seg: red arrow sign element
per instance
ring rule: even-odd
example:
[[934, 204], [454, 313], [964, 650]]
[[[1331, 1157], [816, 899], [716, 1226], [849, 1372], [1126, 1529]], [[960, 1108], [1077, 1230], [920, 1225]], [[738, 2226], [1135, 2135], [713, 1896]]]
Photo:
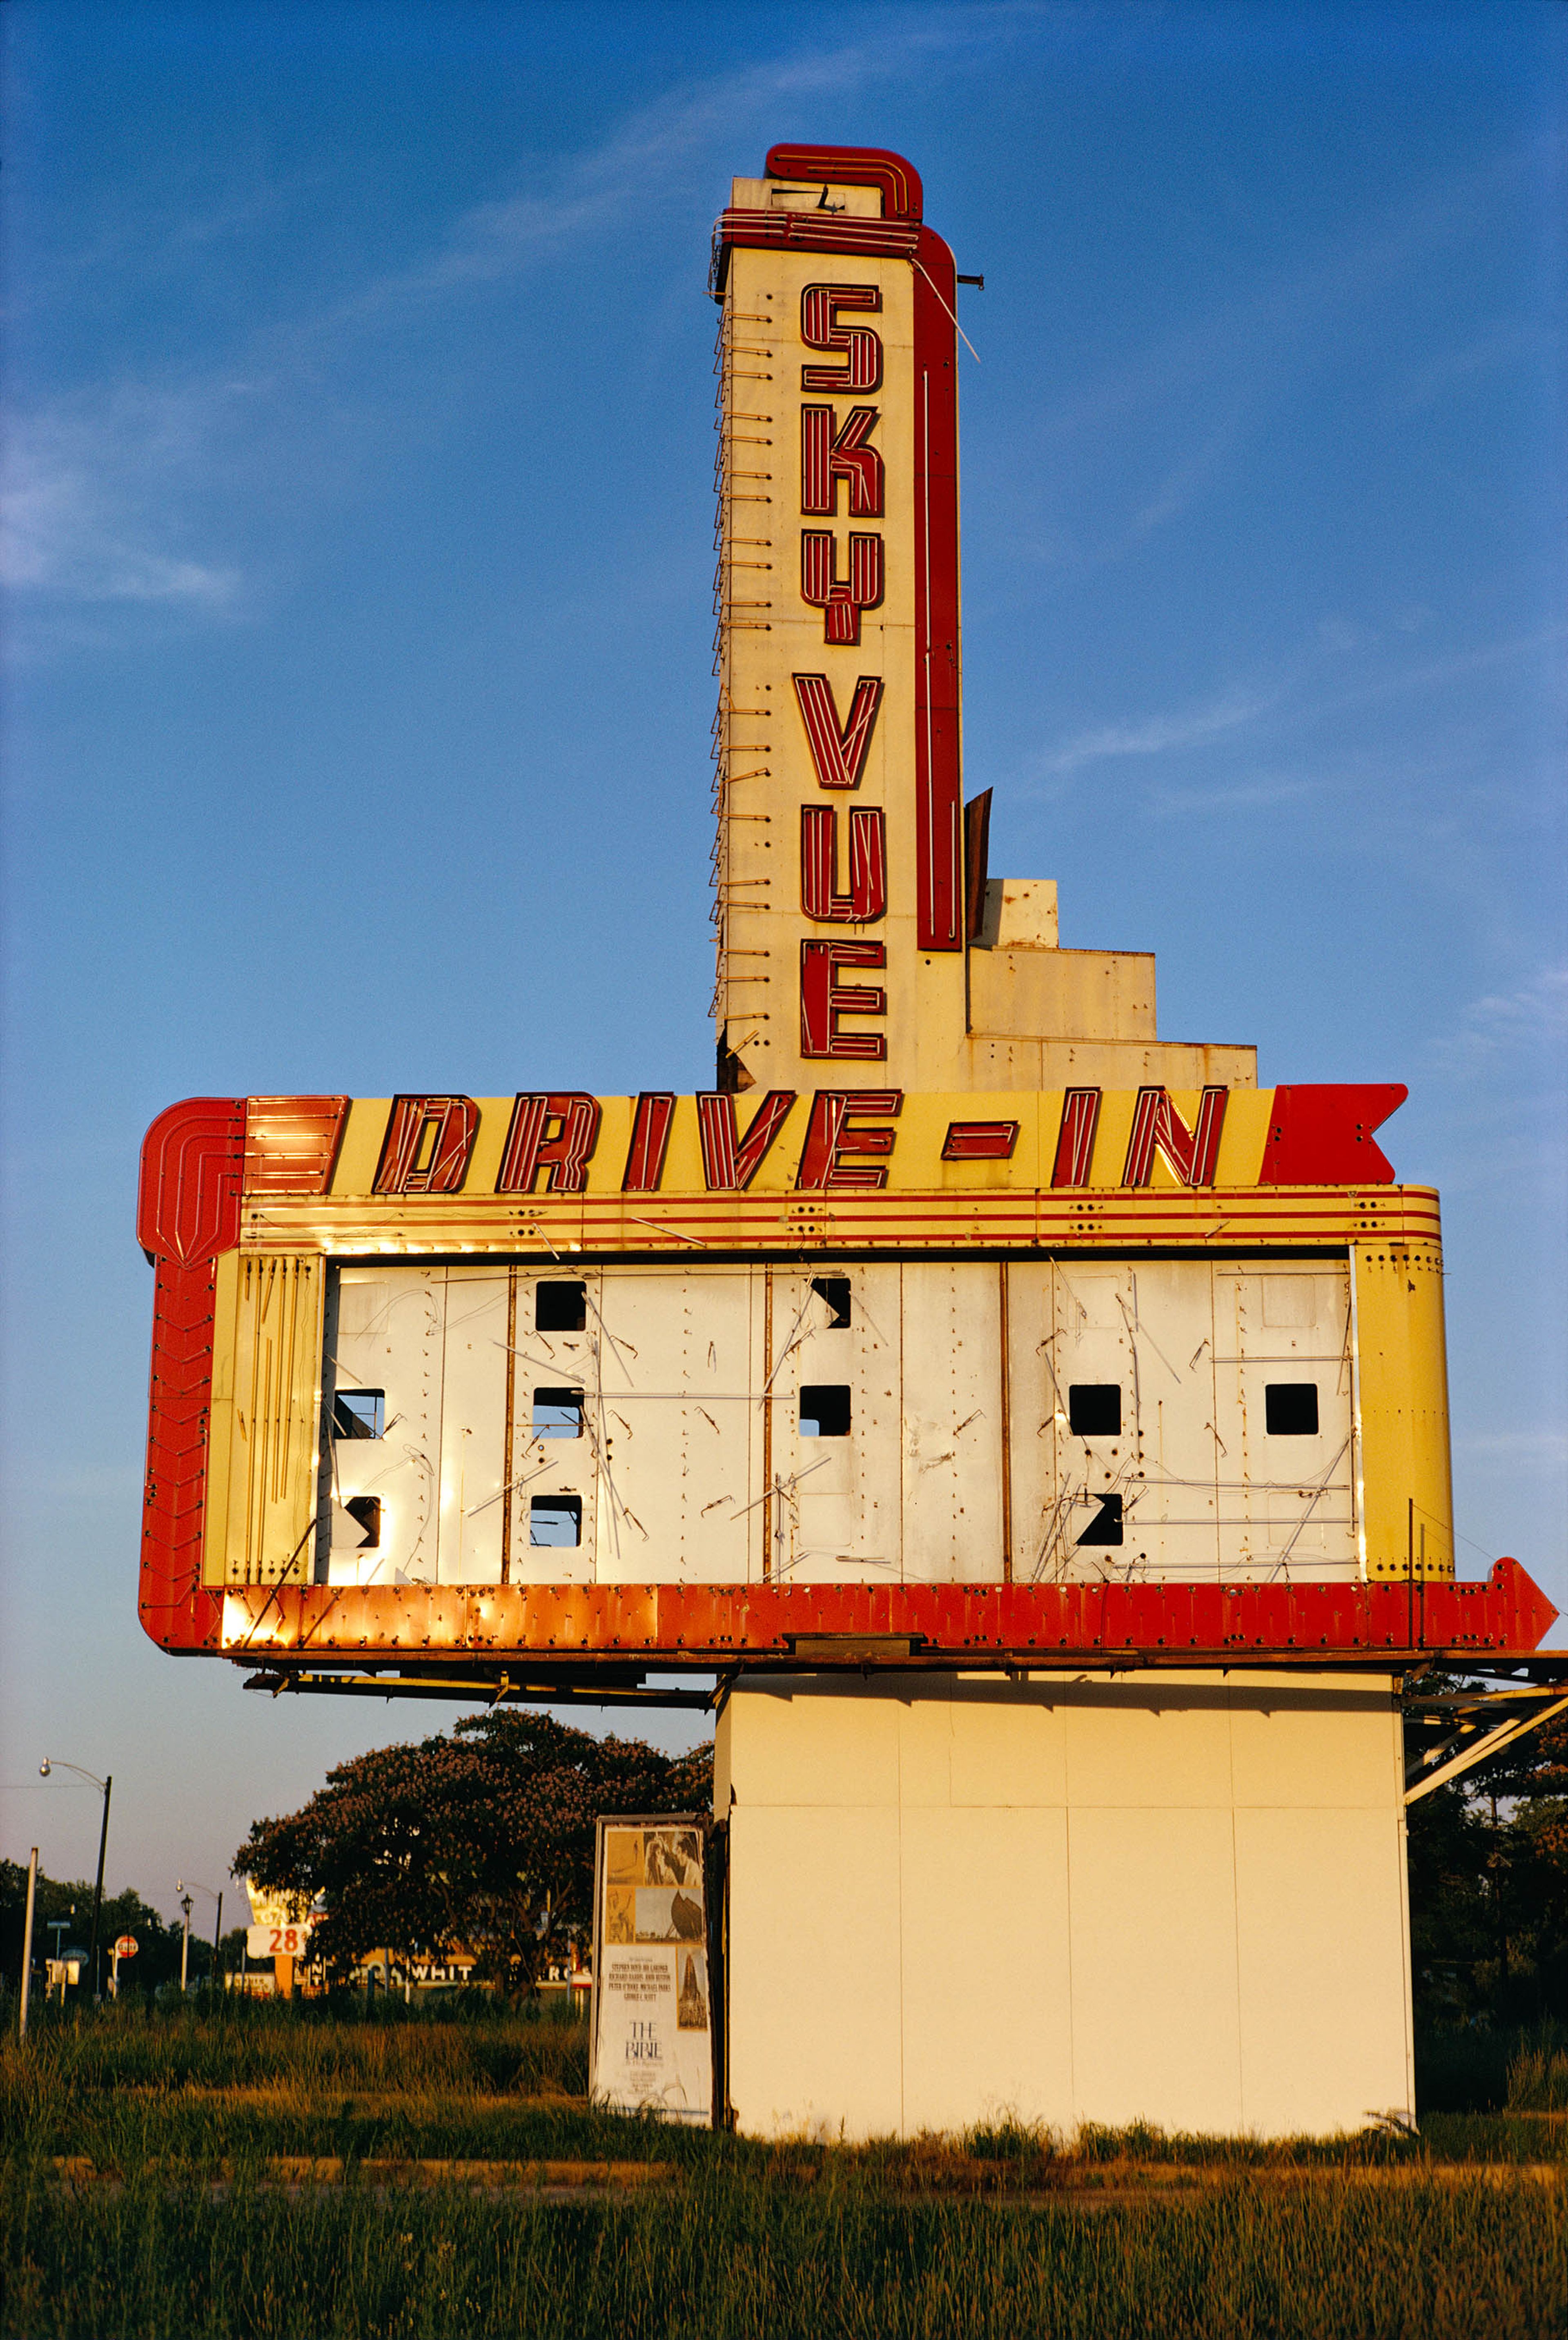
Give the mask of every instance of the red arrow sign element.
[[1394, 1183], [1394, 1171], [1372, 1135], [1407, 1098], [1409, 1091], [1404, 1084], [1374, 1085], [1298, 1085], [1275, 1088], [1259, 1179], [1261, 1184], [1344, 1185]]

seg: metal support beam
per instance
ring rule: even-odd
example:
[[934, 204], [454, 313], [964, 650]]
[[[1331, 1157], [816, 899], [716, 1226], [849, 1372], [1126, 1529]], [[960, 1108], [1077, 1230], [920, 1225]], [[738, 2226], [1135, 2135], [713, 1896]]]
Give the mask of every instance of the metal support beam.
[[285, 1671], [266, 1671], [248, 1676], [244, 1687], [277, 1695], [306, 1693], [441, 1700], [492, 1708], [502, 1705], [555, 1703], [586, 1707], [623, 1706], [706, 1710], [711, 1702], [708, 1690], [649, 1687], [638, 1681], [596, 1681], [514, 1679], [506, 1671], [495, 1676], [354, 1672], [291, 1669]]
[[[1404, 1802], [1408, 1806], [1438, 1788], [1473, 1770], [1489, 1757], [1568, 1710], [1568, 1694], [1552, 1699], [1549, 1691], [1523, 1692], [1512, 1691], [1478, 1698], [1473, 1702], [1476, 1709], [1528, 1695], [1545, 1700], [1535, 1712], [1512, 1715], [1444, 1760], [1439, 1760], [1458, 1738], [1480, 1728], [1479, 1724], [1466, 1724], [1423, 1758], [1421, 1765], [1408, 1773]], [[1443, 1700], [1444, 1704], [1457, 1704], [1458, 1700]]]

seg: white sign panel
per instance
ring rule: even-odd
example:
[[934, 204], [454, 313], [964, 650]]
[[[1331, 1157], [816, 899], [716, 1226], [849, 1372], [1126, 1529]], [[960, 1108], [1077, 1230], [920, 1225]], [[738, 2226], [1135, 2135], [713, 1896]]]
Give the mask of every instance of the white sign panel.
[[613, 2110], [653, 2110], [673, 2118], [708, 2126], [712, 2117], [713, 2058], [702, 1823], [685, 1818], [600, 1822], [596, 1872], [592, 2089], [595, 2101]]
[[303, 1958], [308, 1955], [309, 1927], [304, 1925], [252, 1924], [247, 1930], [247, 1955], [258, 1958], [283, 1957]]

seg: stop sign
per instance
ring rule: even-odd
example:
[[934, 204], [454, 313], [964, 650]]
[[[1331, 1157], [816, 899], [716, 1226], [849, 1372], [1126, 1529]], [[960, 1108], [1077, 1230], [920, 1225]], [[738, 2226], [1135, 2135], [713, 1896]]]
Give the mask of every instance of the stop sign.
[[114, 1946], [114, 1956], [121, 1958], [130, 1958], [138, 1954], [138, 1942], [133, 1935], [125, 1934], [118, 1938]]

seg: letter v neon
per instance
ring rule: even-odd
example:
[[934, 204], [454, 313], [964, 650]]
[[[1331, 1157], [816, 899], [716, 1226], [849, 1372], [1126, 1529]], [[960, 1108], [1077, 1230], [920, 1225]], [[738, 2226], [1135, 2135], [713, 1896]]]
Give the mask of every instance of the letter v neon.
[[846, 789], [856, 788], [864, 768], [884, 686], [881, 679], [864, 677], [858, 679], [847, 721], [840, 727], [834, 692], [828, 678], [820, 674], [794, 674], [792, 681], [809, 744], [819, 784], [825, 788]]

